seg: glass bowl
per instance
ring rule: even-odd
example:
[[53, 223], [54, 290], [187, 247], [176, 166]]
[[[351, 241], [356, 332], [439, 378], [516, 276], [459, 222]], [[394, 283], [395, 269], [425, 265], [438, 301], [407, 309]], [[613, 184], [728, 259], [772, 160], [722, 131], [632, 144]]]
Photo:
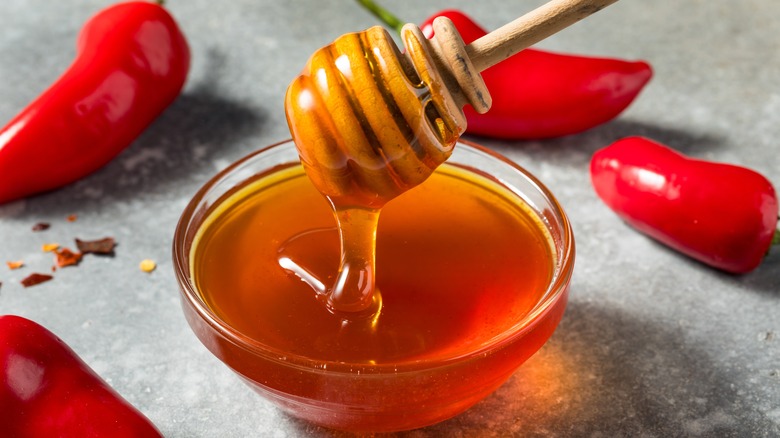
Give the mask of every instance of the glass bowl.
[[549, 282], [530, 311], [497, 335], [465, 352], [437, 359], [375, 364], [316, 360], [276, 349], [251, 338], [225, 322], [206, 302], [195, 284], [191, 264], [195, 236], [209, 216], [222, 202], [255, 177], [278, 169], [301, 165], [293, 141], [288, 140], [255, 152], [229, 166], [204, 185], [185, 209], [176, 229], [173, 244], [173, 260], [185, 316], [194, 333], [206, 347], [257, 392], [290, 414], [322, 426], [341, 430], [382, 432], [414, 429], [439, 422], [459, 414], [490, 394], [509, 378], [519, 366], [541, 347], [552, 334], [564, 314], [575, 257], [573, 234], [567, 216], [551, 192], [537, 179], [522, 168], [496, 153], [466, 141], [460, 140], [447, 164], [489, 179], [529, 206], [550, 237], [553, 271]]

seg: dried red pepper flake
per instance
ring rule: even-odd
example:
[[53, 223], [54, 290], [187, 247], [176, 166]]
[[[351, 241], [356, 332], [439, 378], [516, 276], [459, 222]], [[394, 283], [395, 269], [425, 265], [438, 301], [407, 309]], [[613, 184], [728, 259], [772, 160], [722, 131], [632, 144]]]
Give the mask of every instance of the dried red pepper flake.
[[7, 261], [6, 263], [9, 268], [9, 269], [13, 270], [18, 269], [24, 266], [24, 262], [20, 260], [18, 261]]
[[53, 276], [45, 274], [37, 273], [33, 273], [21, 280], [21, 283], [25, 288], [37, 285], [38, 284], [46, 282], [53, 279]]
[[37, 232], [46, 230], [50, 228], [50, 223], [41, 222], [36, 224], [32, 227], [32, 231]]
[[55, 251], [56, 255], [56, 262], [58, 267], [63, 267], [68, 266], [75, 265], [79, 263], [82, 257], [82, 253], [78, 252], [74, 252], [67, 248], [63, 248]]
[[90, 253], [102, 255], [113, 255], [116, 244], [115, 239], [111, 237], [105, 237], [107, 238], [89, 241], [82, 240], [77, 238], [75, 239], [76, 245], [79, 251], [84, 254]]
[[59, 244], [55, 243], [46, 243], [48, 244], [43, 244], [42, 247], [43, 252], [53, 252], [57, 250], [60, 246]]
[[67, 215], [66, 220], [69, 222], [75, 222], [77, 220], [78, 216], [76, 214], [72, 214], [68, 216]]

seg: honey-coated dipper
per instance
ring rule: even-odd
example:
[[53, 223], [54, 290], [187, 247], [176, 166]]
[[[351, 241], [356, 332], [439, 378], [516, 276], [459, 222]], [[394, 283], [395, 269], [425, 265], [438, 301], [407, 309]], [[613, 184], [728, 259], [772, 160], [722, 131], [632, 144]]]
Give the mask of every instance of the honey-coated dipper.
[[418, 27], [407, 23], [400, 34], [405, 50], [402, 55], [387, 31], [378, 26], [359, 33], [346, 34], [313, 54], [302, 73], [288, 88], [285, 105], [289, 125], [305, 170], [316, 187], [336, 205], [364, 208], [376, 208], [423, 181], [450, 156], [456, 141], [467, 127], [462, 107], [468, 104], [482, 114], [491, 107], [491, 97], [479, 73], [537, 42], [613, 3], [618, 0], [553, 0], [466, 46], [450, 20], [441, 16], [432, 23], [435, 35], [431, 40], [426, 39]]

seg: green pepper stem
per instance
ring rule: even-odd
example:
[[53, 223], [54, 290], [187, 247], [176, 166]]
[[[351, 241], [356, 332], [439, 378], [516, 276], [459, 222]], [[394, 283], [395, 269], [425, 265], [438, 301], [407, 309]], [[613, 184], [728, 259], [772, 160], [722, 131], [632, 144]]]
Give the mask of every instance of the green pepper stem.
[[[770, 244], [775, 245], [780, 245], [780, 228], [777, 228], [773, 236], [772, 243]], [[778, 224], [780, 227], [780, 217], [778, 217]]]
[[392, 13], [380, 6], [372, 0], [355, 0], [389, 27], [394, 30], [400, 35], [401, 34], [401, 30], [406, 23], [402, 21]]

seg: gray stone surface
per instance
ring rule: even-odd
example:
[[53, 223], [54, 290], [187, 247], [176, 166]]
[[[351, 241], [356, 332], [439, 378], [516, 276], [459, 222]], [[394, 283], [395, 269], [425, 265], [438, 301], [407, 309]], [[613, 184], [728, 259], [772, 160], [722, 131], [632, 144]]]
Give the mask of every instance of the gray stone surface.
[[[768, 437], [780, 434], [780, 256], [773, 252], [756, 272], [742, 276], [725, 275], [679, 255], [628, 228], [593, 194], [587, 168], [592, 152], [618, 138], [635, 134], [651, 136], [691, 155], [749, 166], [780, 182], [780, 120], [779, 53], [780, 5], [776, 0], [654, 0], [624, 0], [540, 45], [551, 50], [646, 60], [654, 66], [655, 77], [637, 101], [619, 119], [585, 133], [549, 141], [515, 142], [476, 139], [533, 171], [555, 192], [571, 217], [579, 247], [568, 313], [551, 341], [494, 394], [464, 414], [435, 426], [402, 434], [409, 437], [460, 436], [637, 436]], [[312, 52], [341, 34], [375, 25], [375, 20], [350, 1], [168, 0], [168, 5], [190, 40], [193, 56], [192, 71], [182, 96], [132, 146], [99, 172], [56, 192], [0, 206], [0, 312], [26, 316], [52, 329], [169, 437], [342, 436], [290, 418], [254, 394], [200, 344], [183, 319], [170, 254], [172, 234], [181, 211], [197, 189], [218, 170], [253, 150], [289, 137], [283, 113], [284, 89]], [[73, 58], [76, 33], [86, 18], [109, 2], [94, 0], [2, 0], [0, 8], [0, 120], [7, 121], [58, 77]], [[487, 28], [494, 28], [540, 4], [541, 0], [394, 1], [391, 8], [415, 23], [437, 10], [455, 6], [467, 11]], [[87, 257], [79, 266], [58, 270], [52, 282], [24, 290], [18, 281], [31, 272], [50, 269], [52, 261], [39, 247], [48, 241], [72, 246], [73, 237], [95, 238], [111, 235], [120, 243], [113, 258]], [[142, 273], [137, 264], [146, 257], [158, 261], [157, 271]], [[27, 267], [14, 272], [6, 268], [5, 261], [23, 259]], [[36, 222], [51, 222], [52, 228], [39, 234], [29, 231]], [[75, 223], [64, 220], [70, 213], [79, 215]]]

